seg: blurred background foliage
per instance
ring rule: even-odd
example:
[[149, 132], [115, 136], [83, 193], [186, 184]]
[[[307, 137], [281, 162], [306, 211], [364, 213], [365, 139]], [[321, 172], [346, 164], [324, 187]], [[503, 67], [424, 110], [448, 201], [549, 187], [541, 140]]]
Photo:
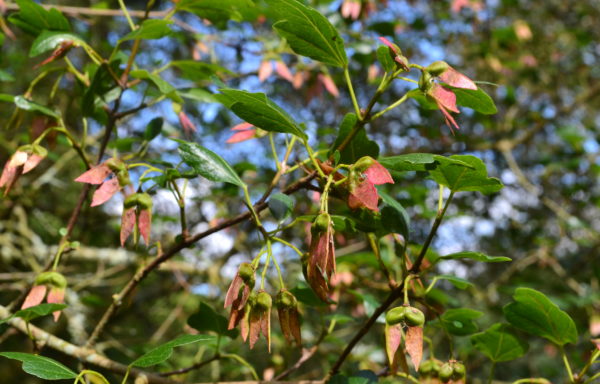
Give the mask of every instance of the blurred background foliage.
[[[443, 254], [465, 250], [512, 257], [512, 263], [478, 265], [457, 261], [440, 262], [438, 271], [467, 279], [475, 285], [463, 291], [441, 282], [433, 292], [440, 306], [474, 308], [486, 314], [475, 321], [482, 330], [502, 318], [502, 310], [516, 287], [527, 286], [543, 291], [574, 318], [581, 337], [578, 346], [567, 347], [572, 364], [581, 368], [591, 348], [589, 339], [600, 335], [600, 234], [599, 136], [600, 118], [600, 3], [596, 1], [457, 0], [447, 1], [362, 0], [357, 17], [341, 15], [346, 1], [308, 0], [340, 30], [346, 44], [352, 79], [361, 105], [365, 105], [375, 90], [381, 71], [375, 55], [381, 35], [398, 44], [410, 61], [424, 65], [442, 59], [477, 81], [493, 98], [499, 110], [493, 117], [466, 110], [456, 117], [461, 129], [452, 136], [439, 112], [423, 110], [412, 100], [368, 126], [368, 137], [378, 143], [382, 157], [407, 153], [472, 154], [484, 160], [490, 174], [501, 179], [506, 188], [490, 197], [472, 193], [458, 193], [434, 243], [434, 251]], [[300, 121], [306, 121], [312, 146], [325, 149], [334, 141], [342, 117], [353, 108], [340, 71], [294, 55], [271, 29], [272, 21], [261, 0], [234, 4], [234, 12], [211, 15], [177, 12], [172, 36], [143, 42], [136, 65], [150, 71], [176, 60], [194, 60], [216, 65], [201, 71], [171, 66], [160, 75], [184, 94], [183, 108], [198, 130], [194, 133], [183, 133], [171, 101], [163, 101], [120, 122], [108, 152], [123, 153], [140, 148], [148, 122], [157, 116], [165, 119], [161, 136], [148, 144], [147, 159], [179, 162], [173, 143], [163, 137], [187, 137], [221, 154], [243, 174], [255, 199], [261, 196], [275, 171], [266, 137], [237, 144], [225, 143], [238, 119], [216, 102], [211, 94], [221, 81], [231, 87], [264, 92]], [[259, 239], [250, 225], [244, 224], [211, 236], [177, 256], [144, 282], [113, 319], [97, 348], [115, 360], [129, 361], [151, 345], [176, 337], [189, 328], [187, 321], [203, 300], [223, 315], [223, 296], [240, 262], [251, 260], [259, 249]], [[63, 135], [46, 141], [50, 156], [34, 172], [23, 176], [9, 195], [0, 201], [0, 301], [7, 304], [31, 283], [55, 248], [82, 186], [71, 181], [85, 170]], [[65, 257], [61, 270], [68, 278], [67, 308], [58, 324], [40, 322], [50, 331], [77, 344], [83, 343], [112, 297], [148, 257], [142, 247], [117, 248], [122, 200], [114, 199], [102, 209], [85, 207], [72, 237], [83, 245]], [[291, 377], [295, 379], [321, 378], [388, 288], [364, 238], [349, 232], [336, 237], [340, 278], [338, 307], [315, 306], [305, 287], [298, 258], [290, 249], [276, 248], [290, 286], [305, 294], [302, 327], [305, 347], [312, 346], [337, 315], [334, 331], [323, 340], [316, 355]], [[0, 54], [0, 94], [23, 95], [41, 71], [65, 66], [62, 60], [36, 69], [42, 58], [27, 55], [33, 38], [6, 20], [16, 9], [6, 0]], [[85, 89], [73, 75], [48, 75], [38, 82], [30, 95], [35, 101], [63, 111], [66, 125], [81, 137], [87, 129], [87, 148], [92, 156], [104, 127], [101, 113], [90, 118], [85, 128], [81, 118]], [[411, 242], [422, 244], [436, 211], [437, 186], [419, 173], [404, 173], [386, 190], [400, 201], [411, 217]], [[244, 209], [237, 189], [192, 179], [187, 208], [191, 231], [197, 232]], [[544, 340], [532, 338], [529, 354], [497, 370], [496, 379], [506, 381], [541, 375], [557, 383], [566, 376], [556, 348]], [[66, 12], [74, 31], [106, 58], [117, 40], [130, 31], [124, 18], [81, 12]], [[0, 101], [0, 163], [4, 163], [17, 147], [28, 143], [45, 124], [44, 117], [16, 111], [13, 104]], [[273, 353], [268, 355], [263, 341], [252, 351], [237, 338], [226, 348], [245, 357], [261, 376], [273, 377], [298, 360], [301, 350], [287, 346], [275, 325]], [[466, 364], [474, 383], [485, 377], [490, 363], [472, 347], [468, 337], [448, 338], [433, 324], [425, 329], [440, 359], [448, 359], [451, 348]], [[378, 372], [385, 366], [382, 326], [376, 326], [361, 342], [345, 366], [346, 372], [368, 369]], [[170, 192], [156, 188], [153, 237], [166, 245], [179, 231], [177, 206]], [[251, 379], [247, 368], [229, 361], [216, 361], [187, 374], [188, 381]], [[162, 371], [184, 367], [210, 356], [210, 352], [191, 347], [176, 353]], [[156, 94], [156, 88], [141, 83], [124, 94], [122, 110], [135, 108], [145, 96]], [[85, 7], [96, 10], [118, 9], [117, 1], [48, 1], [43, 4]], [[294, 215], [313, 214], [318, 210], [308, 190], [295, 194]], [[274, 71], [261, 82], [257, 74], [263, 61], [283, 61], [293, 77]], [[386, 107], [415, 85], [399, 80], [375, 108]], [[36, 382], [3, 360], [0, 373], [6, 382]], [[3, 328], [1, 350], [25, 349], [21, 336]], [[284, 235], [302, 250], [306, 250], [307, 226], [297, 225]], [[81, 49], [67, 54], [72, 63], [83, 71], [94, 71]], [[384, 249], [384, 260], [393, 266], [396, 259], [392, 245]], [[156, 1], [153, 11], [171, 10], [172, 2]], [[127, 1], [128, 9], [142, 11], [146, 4], [142, 1]], [[69, 359], [48, 349], [47, 354], [69, 364]], [[296, 151], [291, 160], [303, 160], [303, 151]], [[125, 58], [132, 43], [120, 45]], [[347, 210], [340, 201], [332, 211]], [[276, 138], [278, 147], [284, 144], [282, 135]]]

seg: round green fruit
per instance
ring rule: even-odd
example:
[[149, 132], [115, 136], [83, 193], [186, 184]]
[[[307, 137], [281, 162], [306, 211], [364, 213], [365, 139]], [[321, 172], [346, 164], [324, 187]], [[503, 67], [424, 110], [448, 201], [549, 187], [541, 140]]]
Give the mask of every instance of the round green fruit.
[[386, 323], [389, 325], [394, 325], [399, 323], [404, 320], [407, 307], [401, 306], [393, 308], [386, 313]]
[[459, 380], [465, 377], [466, 373], [466, 369], [464, 365], [464, 364], [457, 362], [453, 364], [453, 370], [452, 379], [455, 380]]
[[404, 320], [407, 326], [423, 326], [425, 322], [425, 316], [422, 311], [416, 308], [412, 307], [407, 307], [404, 316]]
[[439, 379], [444, 383], [445, 383], [449, 382], [452, 377], [453, 373], [453, 367], [452, 365], [448, 363], [444, 363], [440, 368], [438, 375]]

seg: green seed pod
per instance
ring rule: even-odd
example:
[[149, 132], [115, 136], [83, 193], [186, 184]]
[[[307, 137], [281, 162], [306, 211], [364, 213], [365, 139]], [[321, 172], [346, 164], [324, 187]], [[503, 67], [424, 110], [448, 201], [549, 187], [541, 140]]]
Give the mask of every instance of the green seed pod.
[[294, 295], [290, 292], [286, 290], [283, 290], [278, 293], [276, 300], [276, 304], [277, 308], [285, 309], [294, 308], [296, 307], [297, 303], [297, 301]]
[[453, 373], [453, 368], [451, 364], [449, 363], [444, 363], [440, 368], [438, 375], [439, 379], [444, 383], [445, 383], [449, 382], [452, 377]]
[[40, 145], [34, 144], [32, 146], [32, 153], [44, 158], [46, 157], [48, 153], [46, 149]]
[[419, 86], [420, 90], [426, 93], [432, 88], [433, 84], [432, 82], [433, 78], [431, 74], [427, 71], [423, 71], [419, 80]]
[[425, 70], [435, 77], [439, 76], [445, 72], [449, 67], [449, 66], [446, 62], [442, 61], [435, 61], [427, 67], [426, 68]]
[[117, 174], [117, 178], [120, 186], [123, 187], [127, 185], [131, 184], [128, 171], [126, 169], [119, 171]]
[[324, 213], [319, 214], [315, 220], [313, 226], [318, 232], [325, 232], [329, 226], [330, 225], [331, 219], [328, 213], [326, 212], [322, 212]]
[[423, 326], [425, 322], [425, 316], [422, 311], [416, 308], [412, 307], [406, 307], [404, 318], [406, 325], [411, 326]]
[[432, 367], [431, 377], [438, 377], [440, 369], [442, 365], [440, 361], [433, 359], [435, 360], [431, 360], [433, 364]]
[[144, 209], [152, 209], [152, 198], [146, 193], [139, 193], [138, 196], [138, 201], [137, 201], [139, 208]]
[[61, 274], [57, 272], [50, 271], [48, 272], [44, 272], [37, 276], [35, 283], [37, 285], [46, 285], [62, 289], [66, 288], [67, 284], [66, 278]]
[[424, 377], [429, 377], [432, 375], [434, 367], [435, 364], [433, 360], [427, 360], [422, 363], [419, 368], [419, 374]]
[[453, 365], [453, 370], [452, 379], [455, 380], [459, 380], [465, 377], [466, 373], [466, 369], [463, 363], [455, 362]]
[[401, 306], [393, 308], [386, 313], [386, 323], [389, 325], [394, 325], [399, 323], [404, 320], [407, 307]]
[[109, 159], [104, 163], [109, 169], [115, 173], [121, 172], [126, 170], [126, 166], [123, 162], [118, 159], [114, 158], [110, 158], [112, 159]]
[[365, 156], [356, 161], [353, 167], [357, 172], [361, 173], [363, 172], [373, 165], [375, 161], [372, 157], [368, 156]]
[[247, 263], [241, 263], [239, 267], [238, 272], [239, 275], [246, 285], [252, 287], [254, 286], [255, 278], [255, 271], [251, 264]]
[[125, 209], [129, 209], [134, 207], [137, 206], [138, 203], [139, 193], [135, 193], [133, 194], [128, 196], [124, 201], [124, 207]]
[[270, 310], [272, 306], [272, 299], [270, 295], [266, 292], [262, 291], [262, 292], [258, 293], [256, 301], [256, 308], [261, 310], [266, 311]]

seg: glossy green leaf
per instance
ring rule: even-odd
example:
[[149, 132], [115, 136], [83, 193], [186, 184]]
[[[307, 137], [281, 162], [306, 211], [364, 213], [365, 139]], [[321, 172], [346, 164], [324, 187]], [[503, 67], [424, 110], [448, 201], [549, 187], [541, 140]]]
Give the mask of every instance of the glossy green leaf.
[[[438, 184], [446, 186], [453, 192], [470, 191], [477, 191], [486, 194], [497, 192], [503, 188], [503, 184], [496, 178], [491, 178], [487, 176], [487, 170], [485, 165], [479, 158], [469, 155], [455, 155], [448, 158], [440, 157], [435, 158], [441, 164], [429, 172], [431, 176]], [[457, 164], [454, 160], [458, 160], [468, 165]]]
[[205, 103], [217, 103], [219, 102], [213, 93], [205, 89], [201, 88], [194, 88], [185, 91], [179, 90], [178, 92], [181, 97], [188, 99]]
[[58, 380], [73, 379], [77, 377], [77, 374], [62, 364], [52, 359], [42, 356], [32, 354], [17, 352], [0, 352], [0, 356], [15, 360], [21, 361], [23, 363], [22, 368], [25, 372], [45, 380]]
[[[339, 162], [343, 164], [352, 164], [365, 155], [377, 159], [379, 154], [379, 147], [376, 142], [372, 141], [367, 137], [365, 128], [361, 128], [344, 148], [340, 152], [340, 157]], [[347, 113], [344, 117], [340, 126], [339, 132], [334, 144], [331, 149], [337, 149], [341, 145], [351, 132], [357, 123], [357, 116], [353, 113]]]
[[255, 6], [254, 5], [251, 0], [182, 0], [177, 3], [177, 10], [190, 12], [203, 19], [209, 20], [219, 27], [225, 27], [228, 20], [242, 21], [243, 17], [243, 12]]
[[411, 153], [402, 155], [378, 158], [378, 161], [389, 170], [398, 172], [417, 171], [432, 171], [442, 163], [447, 164], [454, 164], [468, 168], [471, 167], [469, 164], [457, 159], [449, 158], [443, 156], [426, 153]]
[[390, 48], [386, 46], [379, 46], [376, 52], [378, 60], [386, 72], [393, 72], [396, 68], [396, 63], [392, 57], [390, 53]]
[[562, 346], [568, 343], [576, 343], [578, 335], [574, 321], [567, 313], [562, 310], [542, 293], [533, 289], [527, 288], [517, 288], [513, 297], [515, 301], [506, 305], [503, 309], [506, 319], [515, 327], [531, 334], [546, 338], [556, 344]]
[[485, 254], [478, 252], [466, 251], [462, 251], [464, 252], [459, 252], [443, 256], [438, 259], [444, 260], [455, 259], [469, 259], [482, 262], [502, 262], [513, 261], [509, 258], [504, 256], [489, 256]]
[[159, 39], [168, 36], [173, 33], [170, 27], [173, 21], [161, 19], [149, 19], [144, 21], [138, 29], [132, 31], [122, 38], [121, 37], [120, 41], [124, 41], [138, 39], [145, 39], [149, 40], [154, 39]]
[[440, 318], [440, 321], [443, 327], [450, 333], [454, 335], [461, 336], [472, 334], [479, 330], [478, 325], [473, 320], [480, 317], [484, 314], [478, 311], [466, 308], [459, 308], [457, 309], [450, 309], [444, 312]]
[[214, 332], [220, 335], [229, 337], [230, 338], [235, 339], [240, 332], [236, 329], [228, 330], [228, 322], [227, 318], [219, 314], [210, 306], [201, 301], [198, 311], [188, 318], [188, 325], [195, 329], [201, 333], [208, 332]]
[[221, 94], [217, 96], [218, 100], [243, 120], [257, 127], [267, 131], [286, 133], [292, 134], [304, 140], [307, 137], [302, 128], [282, 109], [269, 99], [262, 93], [253, 93], [232, 89], [220, 89]]
[[225, 160], [215, 153], [195, 143], [186, 142], [181, 140], [176, 140], [179, 144], [178, 151], [184, 162], [189, 166], [199, 175], [209, 180], [217, 182], [224, 182], [236, 185], [240, 187], [245, 187], [244, 183], [237, 174]]
[[57, 119], [60, 118], [60, 115], [51, 109], [47, 107], [30, 100], [29, 100], [22, 96], [14, 96], [14, 102], [17, 107], [24, 110], [30, 111], [34, 111], [39, 112], [43, 114]]
[[214, 64], [190, 60], [182, 60], [180, 61], [173, 61], [170, 65], [178, 68], [181, 72], [181, 77], [187, 79], [194, 81], [208, 80], [213, 76], [223, 77], [225, 75], [231, 75], [232, 72], [221, 66]]
[[384, 229], [389, 230], [389, 233], [398, 233], [402, 235], [407, 243], [408, 242], [410, 221], [408, 214], [402, 205], [394, 198], [383, 191], [379, 191], [379, 196], [383, 199], [384, 205], [381, 209], [381, 222]]
[[150, 121], [145, 130], [144, 135], [144, 140], [149, 141], [153, 140], [156, 137], [161, 133], [164, 121], [163, 118], [159, 117]]
[[173, 340], [151, 350], [131, 363], [129, 366], [145, 368], [159, 364], [167, 360], [172, 354], [173, 348], [189, 344], [201, 342], [204, 343], [212, 343], [216, 338], [211, 335], [183, 335], [174, 340]]
[[282, 193], [277, 193], [272, 195], [269, 199], [268, 203], [269, 209], [271, 213], [276, 219], [281, 221], [288, 217], [291, 213], [293, 209], [294, 205], [294, 200], [289, 196]]
[[64, 304], [48, 303], [41, 304], [24, 309], [19, 310], [9, 317], [0, 321], [0, 325], [1, 324], [8, 321], [13, 318], [20, 318], [28, 322], [36, 318], [46, 316], [51, 314], [55, 311], [60, 311], [68, 306]]
[[64, 32], [43, 31], [33, 42], [29, 53], [29, 57], [34, 57], [39, 55], [48, 51], [52, 51], [59, 47], [64, 42], [72, 42], [75, 47], [81, 46], [85, 46], [86, 44], [81, 38], [73, 34]]
[[508, 325], [504, 324], [496, 323], [485, 331], [471, 336], [471, 341], [475, 347], [495, 363], [500, 362], [513, 360], [524, 355], [527, 351], [529, 347], [527, 343], [519, 336], [514, 333]]
[[448, 281], [455, 286], [455, 287], [459, 289], [463, 289], [463, 290], [469, 287], [470, 287], [474, 285], [470, 282], [464, 279], [451, 275], [438, 275], [434, 277], [439, 280], [444, 280]]
[[296, 298], [298, 301], [311, 307], [324, 307], [329, 305], [321, 300], [314, 292], [311, 288], [303, 284], [301, 284], [289, 290]]
[[457, 88], [451, 88], [452, 92], [456, 95], [456, 103], [461, 106], [470, 108], [482, 114], [493, 114], [497, 113], [497, 109], [491, 97], [484, 91], [480, 87], [476, 90]]
[[178, 103], [183, 103], [183, 99], [179, 96], [176, 89], [169, 83], [163, 79], [157, 74], [148, 72], [147, 70], [135, 70], [130, 72], [130, 75], [135, 78], [143, 79], [148, 80], [155, 85], [161, 94], [165, 95], [171, 99]]
[[13, 14], [9, 17], [9, 21], [26, 32], [36, 36], [45, 30], [58, 31], [70, 31], [70, 24], [64, 15], [59, 11], [54, 8], [47, 10], [32, 0], [16, 0], [16, 2], [19, 6], [19, 12]]
[[304, 5], [296, 0], [266, 0], [275, 14], [278, 21], [273, 26], [280, 36], [286, 39], [293, 51], [298, 54], [328, 64], [339, 67], [346, 67], [348, 63], [343, 40], [333, 25], [329, 22], [327, 18], [314, 9]]

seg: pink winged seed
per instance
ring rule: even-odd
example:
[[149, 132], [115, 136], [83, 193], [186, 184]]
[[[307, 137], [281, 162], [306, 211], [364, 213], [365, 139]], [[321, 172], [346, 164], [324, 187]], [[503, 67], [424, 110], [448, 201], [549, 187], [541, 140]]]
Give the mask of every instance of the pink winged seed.
[[443, 82], [454, 87], [459, 88], [466, 89], [477, 90], [477, 86], [473, 81], [463, 74], [457, 71], [454, 68], [450, 67], [439, 76], [439, 77]]
[[39, 305], [43, 300], [46, 294], [47, 288], [45, 285], [37, 285], [32, 287], [21, 307], [21, 309], [25, 309], [34, 306]]
[[[53, 287], [55, 288], [51, 288], [48, 294], [47, 301], [49, 303], [59, 304], [64, 303], [65, 289], [63, 288], [59, 288]], [[53, 312], [54, 322], [58, 321], [61, 311], [55, 311]]]
[[124, 211], [122, 215], [120, 235], [121, 246], [125, 246], [124, 245], [127, 239], [131, 234], [134, 230], [136, 218], [135, 213], [135, 208], [131, 208]]
[[115, 194], [120, 190], [120, 186], [117, 178], [115, 177], [103, 183], [94, 193], [91, 205], [92, 207], [100, 205], [106, 202]]
[[367, 178], [372, 184], [379, 185], [387, 183], [395, 184], [388, 170], [379, 163], [375, 161], [364, 173]]
[[422, 359], [423, 351], [423, 328], [419, 326], [413, 326], [408, 328], [406, 335], [406, 341], [405, 339], [407, 353], [408, 353], [414, 366], [416, 371], [418, 371], [420, 363]]
[[88, 170], [75, 179], [76, 182], [79, 182], [91, 184], [102, 184], [107, 177], [112, 172], [109, 167], [104, 164], [100, 164], [93, 167]]
[[379, 198], [378, 193], [373, 183], [372, 184], [369, 180], [365, 180], [349, 195], [348, 204], [351, 209], [357, 209], [361, 207], [367, 208], [375, 212], [378, 212], [378, 206], [377, 208]]
[[148, 209], [144, 209], [139, 212], [138, 221], [138, 225], [140, 233], [144, 240], [146, 245], [150, 244], [151, 223], [152, 217], [152, 212]]

